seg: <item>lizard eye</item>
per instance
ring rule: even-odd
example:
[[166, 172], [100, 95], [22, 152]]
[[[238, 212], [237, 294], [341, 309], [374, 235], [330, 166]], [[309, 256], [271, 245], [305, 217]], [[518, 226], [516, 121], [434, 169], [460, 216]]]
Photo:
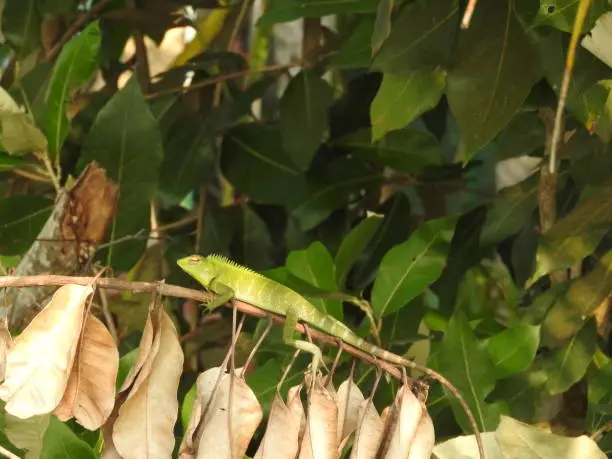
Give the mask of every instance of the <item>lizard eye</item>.
[[201, 257], [197, 255], [192, 255], [194, 256], [190, 256], [189, 261], [192, 264], [197, 264], [201, 262]]

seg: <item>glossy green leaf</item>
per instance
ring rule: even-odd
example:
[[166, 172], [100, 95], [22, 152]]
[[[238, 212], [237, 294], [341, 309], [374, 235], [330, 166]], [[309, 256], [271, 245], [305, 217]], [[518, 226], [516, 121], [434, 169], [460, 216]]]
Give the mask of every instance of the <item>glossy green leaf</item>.
[[41, 31], [42, 15], [40, 11], [40, 6], [36, 0], [4, 0], [4, 7], [2, 11], [2, 15], [1, 30], [6, 40], [17, 52], [18, 57], [21, 59], [25, 58], [31, 52], [41, 47]]
[[164, 150], [164, 158], [160, 171], [159, 191], [167, 204], [179, 204], [188, 193], [213, 176], [216, 159], [214, 137], [210, 130], [201, 117], [193, 117], [181, 123], [181, 128], [170, 136]]
[[381, 0], [378, 7], [371, 43], [372, 50], [375, 54], [379, 50], [385, 40], [387, 39], [391, 32], [391, 21], [394, 4], [394, 0]]
[[369, 67], [371, 59], [371, 39], [374, 29], [375, 19], [366, 15], [359, 20], [350, 34], [343, 42], [338, 52], [331, 57], [328, 66], [331, 68], [352, 68]]
[[275, 0], [271, 6], [259, 20], [257, 24], [259, 28], [277, 23], [293, 21], [302, 18], [314, 18], [337, 14], [366, 13], [371, 13], [376, 12], [378, 5], [378, 0]]
[[348, 273], [374, 236], [383, 219], [381, 216], [372, 216], [360, 221], [343, 240], [335, 256], [335, 276], [337, 285], [343, 288]]
[[381, 317], [392, 313], [403, 307], [411, 300], [420, 294], [439, 277], [446, 263], [446, 258], [457, 220], [456, 216], [427, 221], [411, 235], [407, 241], [391, 249], [385, 256], [380, 265], [372, 291], [372, 308], [376, 316]]
[[457, 120], [460, 131], [462, 144], [459, 156], [464, 161], [470, 160], [476, 152], [487, 144], [507, 124], [524, 101], [540, 75], [534, 48], [525, 33], [515, 14], [513, 3], [493, 0], [479, 1], [478, 12], [474, 16], [469, 28], [459, 34], [457, 46], [454, 52], [454, 64], [449, 70], [447, 80], [447, 95], [450, 108]]
[[51, 417], [48, 428], [45, 433], [40, 459], [72, 459], [76, 458], [81, 459], [95, 459], [97, 456], [89, 445], [78, 437], [66, 424], [60, 421], [56, 417]]
[[384, 74], [382, 83], [372, 104], [370, 112], [372, 125], [372, 140], [376, 141], [390, 131], [402, 128], [406, 126], [424, 113], [437, 105], [443, 92], [446, 80], [446, 73], [440, 69], [431, 71], [415, 71], [408, 75]]
[[102, 40], [98, 21], [91, 23], [81, 32], [64, 45], [55, 63], [50, 82], [45, 95], [46, 110], [44, 130], [49, 144], [48, 151], [53, 156], [59, 154], [68, 130], [69, 121], [66, 115], [66, 110], [72, 92], [91, 79], [97, 67], [99, 49]]
[[595, 352], [597, 343], [597, 328], [594, 320], [590, 320], [581, 328], [579, 332], [566, 342], [565, 345], [558, 349], [546, 360], [544, 364], [548, 374], [547, 386], [548, 392], [552, 395], [562, 393], [567, 390], [584, 376]]
[[[579, 1], [575, 0], [540, 0], [540, 8], [534, 20], [534, 25], [550, 25], [562, 31], [570, 33], [572, 31], [575, 20], [578, 7]], [[596, 21], [603, 13], [609, 9], [608, 1], [604, 0], [593, 0], [587, 12], [582, 31], [588, 31], [594, 26]]]
[[[495, 368], [487, 351], [474, 335], [463, 312], [457, 311], [453, 315], [448, 323], [446, 331], [438, 349], [436, 361], [436, 366], [457, 388], [461, 392], [474, 415], [479, 428], [483, 431], [494, 429], [499, 419], [499, 413], [494, 405], [487, 405], [484, 400], [493, 389], [495, 384]], [[469, 425], [465, 422], [467, 418], [458, 404], [454, 399], [451, 403], [456, 418], [462, 426]], [[464, 427], [467, 431], [470, 427]]]
[[308, 174], [308, 194], [291, 209], [291, 214], [297, 221], [300, 227], [304, 231], [311, 229], [323, 222], [335, 210], [344, 206], [360, 197], [363, 191], [374, 188], [382, 182], [382, 174], [368, 165], [353, 159], [340, 158], [326, 166], [324, 171], [318, 173], [314, 171]]
[[543, 341], [554, 344], [562, 343], [575, 334], [592, 315], [596, 309], [612, 292], [612, 250], [603, 256], [593, 270], [584, 276], [571, 281], [565, 293], [557, 295], [556, 300], [548, 312], [543, 323]]
[[[293, 251], [287, 256], [286, 266], [289, 272], [300, 279], [307, 282], [313, 286], [333, 292], [338, 291], [334, 273], [334, 263], [331, 256], [323, 244], [319, 242], [315, 242], [306, 249], [298, 251]], [[341, 302], [336, 300], [327, 300], [310, 297], [309, 300], [320, 310], [335, 317], [340, 320], [342, 320], [343, 315]]]
[[531, 218], [538, 204], [538, 196], [539, 174], [534, 174], [525, 180], [513, 186], [502, 189], [491, 204], [487, 211], [486, 219], [480, 237], [480, 242], [483, 246], [496, 244], [513, 235], [520, 231]]
[[369, 130], [360, 130], [342, 138], [335, 144], [348, 148], [365, 159], [371, 159], [382, 165], [387, 166], [401, 172], [412, 174], [421, 172], [425, 167], [442, 165], [443, 155], [441, 145], [433, 135], [424, 130], [409, 128], [404, 128], [389, 132], [384, 136], [372, 144]]
[[310, 70], [304, 70], [292, 78], [280, 101], [280, 127], [284, 150], [290, 155], [292, 162], [302, 170], [306, 170], [322, 141], [329, 124], [328, 110], [333, 100], [333, 92], [328, 83], [315, 72]]
[[374, 58], [372, 67], [385, 72], [398, 74], [411, 73], [416, 70], [433, 69], [440, 66], [446, 67], [452, 52], [454, 42], [459, 30], [459, 3], [455, 0], [417, 0], [405, 6], [393, 24], [390, 35]]
[[31, 116], [23, 111], [7, 91], [0, 87], [0, 121], [1, 135], [0, 142], [4, 150], [9, 154], [13, 155], [29, 153], [46, 149], [47, 145], [47, 141], [44, 135], [36, 126], [34, 121]]
[[[111, 241], [127, 236], [133, 235], [150, 227], [149, 215], [150, 203], [156, 190], [163, 153], [162, 141], [158, 126], [148, 107], [136, 78], [131, 78], [124, 88], [117, 92], [99, 112], [90, 130], [84, 140], [83, 151], [79, 164], [81, 168], [92, 161], [96, 161], [105, 168], [109, 176], [119, 186], [119, 202], [116, 216], [110, 225], [109, 236]], [[116, 269], [128, 269], [136, 262], [145, 246], [145, 240], [124, 241], [120, 246], [112, 245], [106, 250], [106, 260], [108, 265]]]
[[540, 327], [522, 324], [507, 329], [489, 338], [487, 345], [487, 350], [492, 360], [495, 367], [495, 376], [499, 379], [526, 370], [533, 361], [539, 344], [540, 334]]
[[609, 225], [612, 221], [612, 186], [608, 183], [596, 194], [584, 200], [574, 209], [555, 224], [541, 236], [537, 254], [536, 272], [532, 278], [536, 279], [557, 269], [566, 268], [580, 262], [593, 252], [609, 229]]
[[288, 153], [283, 150], [281, 136], [279, 132], [270, 126], [252, 123], [238, 126], [229, 131], [224, 137], [221, 150], [221, 169], [224, 175], [237, 189], [246, 193], [249, 197], [258, 202], [268, 204], [288, 204], [298, 199], [305, 192], [305, 179], [302, 173], [292, 162]]
[[53, 206], [53, 200], [35, 195], [17, 195], [0, 199], [0, 214], [2, 217], [0, 221], [0, 251], [3, 255], [20, 254], [24, 253], [36, 238], [51, 213]]

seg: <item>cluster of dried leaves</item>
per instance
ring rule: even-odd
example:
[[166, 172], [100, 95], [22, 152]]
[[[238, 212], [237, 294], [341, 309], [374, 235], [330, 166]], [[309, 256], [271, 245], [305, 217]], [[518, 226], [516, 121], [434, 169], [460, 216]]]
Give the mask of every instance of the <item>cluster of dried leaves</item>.
[[[120, 388], [116, 390], [119, 361], [119, 353], [111, 335], [102, 322], [91, 313], [88, 300], [94, 291], [92, 286], [66, 285], [57, 290], [51, 300], [14, 341], [4, 328], [1, 375], [4, 379], [0, 392], [8, 416], [46, 423], [51, 412], [62, 422], [72, 418], [88, 430], [100, 429], [104, 440], [101, 455], [103, 459], [171, 457], [175, 447], [174, 429], [179, 407], [177, 395], [184, 357], [174, 324], [159, 302], [153, 301], [146, 321], [135, 361]], [[351, 379], [345, 380], [336, 391], [330, 379], [318, 376], [289, 389], [286, 403], [278, 391], [272, 405], [264, 436], [254, 457], [258, 459], [271, 458], [338, 458], [350, 451], [349, 458], [429, 458], [435, 443], [434, 427], [425, 407], [427, 390], [424, 384], [405, 381], [394, 402], [379, 415], [370, 398], [365, 397]], [[244, 368], [227, 371], [228, 358], [222, 366], [209, 369], [197, 377], [195, 398], [179, 451], [180, 458], [244, 458], [252, 438], [263, 419], [262, 407], [244, 379]], [[16, 445], [28, 451], [28, 457], [36, 457], [40, 443], [8, 435]]]

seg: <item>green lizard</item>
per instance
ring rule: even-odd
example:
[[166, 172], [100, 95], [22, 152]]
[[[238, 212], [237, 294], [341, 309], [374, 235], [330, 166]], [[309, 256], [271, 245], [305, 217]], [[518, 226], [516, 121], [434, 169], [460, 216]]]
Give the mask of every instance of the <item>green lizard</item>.
[[[265, 311], [284, 316], [283, 341], [294, 348], [313, 354], [312, 371], [315, 375], [319, 364], [322, 360], [322, 353], [318, 346], [307, 341], [294, 339], [293, 334], [298, 321], [302, 321], [366, 353], [390, 363], [418, 370], [439, 381], [457, 398], [465, 411], [475, 432], [478, 433], [477, 424], [469, 407], [457, 389], [445, 378], [436, 372], [383, 349], [368, 342], [361, 338], [342, 322], [320, 311], [305, 298], [290, 288], [219, 255], [210, 255], [206, 257], [194, 255], [177, 260], [179, 266], [208, 290], [217, 295], [207, 306], [210, 311], [234, 299], [253, 305]], [[476, 435], [480, 450], [482, 446], [479, 434]], [[480, 455], [484, 459], [484, 449]]]

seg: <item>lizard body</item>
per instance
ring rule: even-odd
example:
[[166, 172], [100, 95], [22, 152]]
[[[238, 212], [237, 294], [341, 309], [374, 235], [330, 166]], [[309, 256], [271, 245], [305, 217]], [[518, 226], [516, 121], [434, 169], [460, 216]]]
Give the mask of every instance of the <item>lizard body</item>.
[[293, 333], [298, 321], [302, 321], [362, 351], [392, 364], [413, 368], [441, 382], [458, 400], [465, 411], [474, 430], [481, 458], [484, 459], [484, 449], [477, 424], [472, 412], [462, 396], [453, 384], [437, 372], [385, 350], [362, 339], [340, 321], [318, 310], [314, 305], [301, 295], [288, 287], [219, 255], [211, 255], [207, 257], [193, 255], [178, 260], [178, 265], [208, 290], [218, 296], [206, 306], [211, 310], [235, 299], [285, 317], [283, 332], [283, 339], [287, 345], [313, 354], [312, 369], [314, 375], [322, 358], [322, 353], [318, 346], [307, 341], [293, 339]]

